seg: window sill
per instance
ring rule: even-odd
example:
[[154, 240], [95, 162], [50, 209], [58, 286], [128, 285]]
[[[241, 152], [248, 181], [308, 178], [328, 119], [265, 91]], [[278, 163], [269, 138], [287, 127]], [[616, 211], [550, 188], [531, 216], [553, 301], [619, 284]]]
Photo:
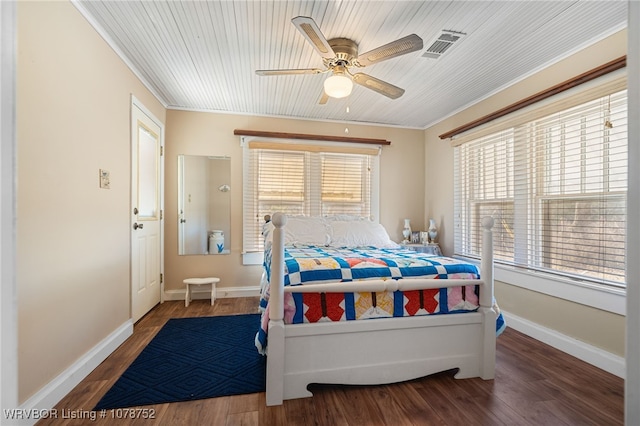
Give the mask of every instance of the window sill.
[[263, 263], [264, 257], [264, 253], [262, 252], [244, 252], [243, 254], [242, 252], [243, 265], [262, 265]]
[[494, 270], [494, 279], [501, 282], [563, 299], [620, 315], [626, 315], [626, 293], [624, 289], [617, 289], [582, 281], [578, 281], [539, 272], [517, 270], [503, 265], [495, 265]]
[[[620, 315], [626, 315], [626, 291], [622, 289], [617, 289], [583, 281], [579, 281], [538, 272], [521, 270], [504, 265], [495, 264], [494, 269], [494, 280], [504, 283], [562, 299]], [[465, 260], [479, 265], [479, 261], [459, 256], [453, 256]]]

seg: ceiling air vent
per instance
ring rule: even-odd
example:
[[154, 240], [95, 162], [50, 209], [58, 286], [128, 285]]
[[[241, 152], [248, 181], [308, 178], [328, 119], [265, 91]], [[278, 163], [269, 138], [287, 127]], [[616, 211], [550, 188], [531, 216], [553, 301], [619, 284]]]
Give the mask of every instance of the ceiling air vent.
[[422, 56], [427, 58], [436, 59], [440, 58], [453, 44], [457, 42], [467, 34], [461, 32], [450, 30], [442, 30], [441, 34], [433, 42], [426, 50]]

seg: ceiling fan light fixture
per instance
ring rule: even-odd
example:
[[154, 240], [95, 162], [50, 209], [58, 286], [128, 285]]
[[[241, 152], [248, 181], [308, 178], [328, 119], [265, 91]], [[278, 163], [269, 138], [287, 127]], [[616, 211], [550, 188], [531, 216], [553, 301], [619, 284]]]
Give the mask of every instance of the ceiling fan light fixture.
[[348, 68], [355, 67], [362, 67], [423, 49], [423, 40], [415, 34], [408, 35], [362, 54], [358, 54], [358, 44], [352, 39], [339, 37], [327, 40], [311, 17], [297, 16], [291, 20], [295, 26], [323, 59], [324, 70], [316, 68], [300, 69], [257, 70], [256, 74], [263, 76], [274, 75], [305, 74], [314, 74], [332, 72], [331, 76], [324, 80], [324, 90], [318, 102], [319, 105], [325, 105], [330, 97], [335, 98], [344, 98], [350, 95], [355, 83], [381, 94], [391, 99], [396, 99], [404, 94], [404, 89], [366, 74], [360, 73], [352, 74]]
[[331, 97], [336, 98], [343, 98], [349, 96], [351, 93], [353, 88], [353, 84], [352, 80], [348, 77], [344, 75], [338, 75], [334, 74], [326, 79], [324, 82], [324, 89], [326, 94]]

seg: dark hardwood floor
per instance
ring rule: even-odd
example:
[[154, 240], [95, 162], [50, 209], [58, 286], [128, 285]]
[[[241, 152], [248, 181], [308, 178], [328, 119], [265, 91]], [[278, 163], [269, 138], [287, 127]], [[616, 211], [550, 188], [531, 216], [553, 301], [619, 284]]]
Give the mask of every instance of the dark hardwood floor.
[[133, 335], [86, 378], [56, 406], [58, 419], [42, 419], [37, 426], [52, 425], [269, 425], [526, 425], [623, 425], [623, 380], [508, 328], [498, 339], [496, 374], [495, 380], [487, 381], [477, 379], [455, 380], [449, 372], [398, 384], [374, 386], [313, 385], [313, 398], [284, 401], [282, 406], [266, 407], [264, 393], [140, 407], [152, 410], [155, 419], [115, 419], [109, 412], [103, 419], [98, 415], [96, 420], [62, 418], [63, 413], [75, 415], [90, 411], [169, 318], [236, 314], [256, 312], [257, 298], [218, 299], [212, 308], [207, 300], [196, 300], [186, 309], [183, 302], [167, 302], [156, 307], [135, 325]]

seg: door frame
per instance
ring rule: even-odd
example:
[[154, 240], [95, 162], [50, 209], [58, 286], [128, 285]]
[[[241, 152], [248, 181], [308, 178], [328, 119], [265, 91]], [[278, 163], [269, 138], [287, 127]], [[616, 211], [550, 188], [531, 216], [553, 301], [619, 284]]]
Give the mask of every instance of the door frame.
[[16, 35], [17, 31], [17, 7], [14, 1], [0, 2], [0, 166], [0, 305], [0, 406], [7, 408], [18, 407], [18, 344], [16, 254], [17, 243], [16, 238], [17, 224], [16, 196], [17, 190], [17, 172], [16, 168], [17, 158], [16, 83], [17, 51]]
[[[131, 104], [130, 119], [132, 127], [134, 122], [131, 118], [134, 108], [138, 108], [152, 121], [160, 128], [159, 142], [160, 140], [161, 153], [159, 161], [159, 206], [160, 214], [159, 237], [160, 271], [163, 277], [165, 276], [164, 269], [164, 174], [165, 164], [164, 157], [165, 135], [165, 125], [139, 100], [132, 94], [131, 97]], [[132, 243], [134, 236], [134, 232], [132, 227], [132, 223], [129, 223], [130, 227], [130, 293], [130, 318], [133, 318], [133, 267], [133, 257]], [[164, 303], [165, 299], [165, 280], [161, 278], [160, 287], [160, 303]], [[130, 189], [137, 178], [133, 176], [133, 164], [131, 164]], [[129, 217], [134, 207], [132, 198], [130, 192], [130, 196]], [[133, 141], [130, 141], [131, 149], [133, 149]], [[133, 134], [132, 128], [130, 133]], [[133, 162], [133, 155], [131, 160]]]
[[178, 221], [177, 225], [178, 231], [178, 254], [184, 253], [184, 222], [182, 222], [184, 215], [184, 192], [180, 188], [181, 185], [184, 185], [184, 155], [178, 155], [178, 165], [177, 169], [178, 173], [178, 187], [179, 185], [177, 201], [178, 211]]

